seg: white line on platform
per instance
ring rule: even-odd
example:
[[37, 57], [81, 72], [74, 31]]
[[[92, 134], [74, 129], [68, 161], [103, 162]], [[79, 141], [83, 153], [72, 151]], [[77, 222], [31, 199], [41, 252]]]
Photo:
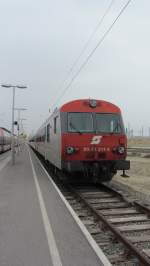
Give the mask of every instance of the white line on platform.
[[35, 183], [37, 191], [37, 193], [39, 201], [41, 211], [44, 225], [45, 230], [47, 238], [49, 249], [53, 265], [54, 266], [62, 266], [62, 264], [59, 253], [55, 240], [53, 232], [51, 226], [46, 209], [44, 202], [44, 200], [42, 194], [37, 177], [33, 163], [31, 156], [30, 150], [28, 148], [30, 160], [33, 174], [33, 176]]
[[37, 156], [36, 157], [36, 158], [38, 162], [42, 168], [43, 170], [46, 174], [48, 178], [58, 193], [61, 199], [64, 203], [66, 206], [68, 210], [71, 214], [73, 218], [76, 222], [80, 228], [82, 232], [95, 252], [98, 258], [100, 259], [101, 263], [100, 265], [106, 266], [110, 266], [112, 265], [108, 260], [107, 258], [99, 247], [98, 245], [92, 237], [84, 225], [79, 218], [70, 205], [65, 198], [61, 192], [55, 184], [54, 182], [47, 171], [41, 163]]

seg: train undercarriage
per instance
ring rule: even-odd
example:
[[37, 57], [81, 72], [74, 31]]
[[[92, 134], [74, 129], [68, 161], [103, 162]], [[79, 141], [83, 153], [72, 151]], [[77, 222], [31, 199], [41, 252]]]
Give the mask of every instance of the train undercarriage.
[[130, 161], [124, 160], [118, 160], [116, 161], [100, 161], [102, 162], [96, 161], [92, 162], [86, 161], [79, 161], [63, 162], [62, 167], [64, 171], [72, 175], [72, 176], [77, 178], [81, 176], [87, 179], [89, 179], [96, 183], [106, 182], [110, 181], [117, 172], [117, 170], [128, 170], [130, 167]]

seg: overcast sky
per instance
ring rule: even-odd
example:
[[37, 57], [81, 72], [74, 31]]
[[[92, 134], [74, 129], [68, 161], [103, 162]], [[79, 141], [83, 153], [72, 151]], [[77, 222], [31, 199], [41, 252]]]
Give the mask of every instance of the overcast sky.
[[[77, 58], [86, 42], [111, 2], [111, 0], [57, 0], [53, 1], [49, 0], [0, 0], [0, 83], [23, 84], [28, 84], [28, 90], [16, 90], [16, 107], [26, 107], [28, 110], [21, 113], [22, 118], [26, 118], [25, 127], [28, 132], [35, 131], [49, 115], [49, 110], [54, 104], [59, 96], [67, 85], [71, 78], [76, 72], [115, 18], [127, 0], [115, 0], [110, 11], [87, 49], [74, 70], [67, 80], [65, 84], [62, 83], [76, 58]], [[132, 126], [137, 134], [143, 125], [146, 134], [150, 125], [150, 24], [150, 0], [132, 0], [132, 1], [111, 32], [100, 47], [96, 51], [84, 69], [83, 69], [70, 88], [56, 105], [59, 106], [66, 101], [79, 98], [97, 98], [113, 102], [121, 107], [125, 124]], [[0, 88], [0, 126], [4, 126], [10, 129], [11, 119], [12, 89], [8, 89]]]

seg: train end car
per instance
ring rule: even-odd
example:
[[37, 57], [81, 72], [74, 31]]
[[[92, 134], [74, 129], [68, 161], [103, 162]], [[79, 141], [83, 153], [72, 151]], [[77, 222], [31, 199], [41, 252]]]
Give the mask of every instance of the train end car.
[[62, 106], [60, 110], [62, 125], [62, 169], [72, 172], [82, 172], [89, 177], [102, 182], [111, 180], [113, 176], [117, 173], [117, 170], [128, 170], [130, 167], [130, 162], [126, 160], [127, 152], [127, 137], [126, 137], [120, 108], [112, 103], [100, 100], [91, 100], [88, 99], [84, 100], [78, 100], [70, 102]]
[[130, 162], [126, 160], [127, 152], [127, 137], [126, 137], [120, 108], [117, 106], [107, 101], [91, 99], [82, 99], [69, 102], [54, 111], [54, 112], [39, 129], [30, 144], [47, 160], [57, 168], [64, 172], [68, 173], [78, 179], [78, 173], [83, 174], [84, 177], [87, 177], [96, 182], [103, 182], [111, 180], [113, 176], [117, 173], [117, 170], [128, 170], [130, 167]]

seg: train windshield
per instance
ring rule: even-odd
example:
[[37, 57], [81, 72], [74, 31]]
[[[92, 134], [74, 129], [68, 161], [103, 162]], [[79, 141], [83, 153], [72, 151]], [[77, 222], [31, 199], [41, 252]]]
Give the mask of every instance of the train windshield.
[[116, 114], [101, 113], [97, 113], [96, 116], [96, 130], [97, 132], [112, 133], [117, 134], [124, 133], [124, 128], [121, 116], [122, 115]]
[[68, 113], [68, 131], [71, 132], [76, 132], [80, 133], [89, 132], [93, 132], [94, 130], [93, 122], [93, 118], [92, 113]]

